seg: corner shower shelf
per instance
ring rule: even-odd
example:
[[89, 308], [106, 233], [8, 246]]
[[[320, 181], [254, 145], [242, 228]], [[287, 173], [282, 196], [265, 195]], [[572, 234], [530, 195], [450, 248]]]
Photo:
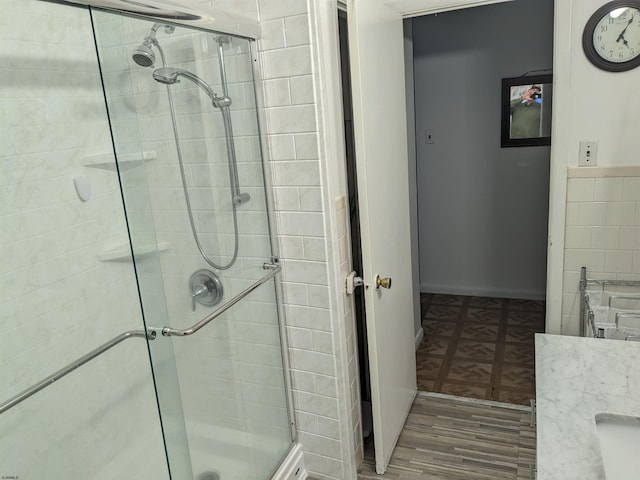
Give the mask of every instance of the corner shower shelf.
[[[104, 250], [98, 254], [99, 260], [104, 262], [113, 261], [131, 261], [131, 249], [128, 243]], [[167, 250], [170, 248], [170, 244], [166, 242], [159, 242], [156, 244], [152, 244], [140, 247], [136, 249], [136, 256], [143, 256]]]
[[[157, 158], [157, 152], [152, 150], [150, 151], [137, 152], [118, 155], [118, 164], [123, 171], [143, 165], [144, 161], [153, 160]], [[95, 154], [86, 156], [84, 166], [94, 168], [110, 171], [116, 171], [116, 164], [112, 153], [106, 154]]]

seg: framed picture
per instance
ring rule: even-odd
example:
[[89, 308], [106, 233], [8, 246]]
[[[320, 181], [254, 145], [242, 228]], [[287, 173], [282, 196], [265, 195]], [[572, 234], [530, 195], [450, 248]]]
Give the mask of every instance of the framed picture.
[[501, 147], [538, 146], [551, 144], [552, 74], [502, 79], [501, 134]]

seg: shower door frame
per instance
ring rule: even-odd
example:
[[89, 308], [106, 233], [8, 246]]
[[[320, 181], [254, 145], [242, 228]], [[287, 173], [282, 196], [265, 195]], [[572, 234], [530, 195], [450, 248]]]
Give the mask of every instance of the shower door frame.
[[209, 7], [205, 10], [201, 6], [187, 7], [172, 0], [139, 0], [135, 1], [127, 0], [38, 0], [38, 1], [71, 6], [84, 6], [103, 11], [144, 19], [151, 19], [155, 22], [170, 24], [215, 33], [222, 33], [251, 40], [257, 40], [261, 35], [261, 27], [258, 21], [225, 12], [222, 10]]

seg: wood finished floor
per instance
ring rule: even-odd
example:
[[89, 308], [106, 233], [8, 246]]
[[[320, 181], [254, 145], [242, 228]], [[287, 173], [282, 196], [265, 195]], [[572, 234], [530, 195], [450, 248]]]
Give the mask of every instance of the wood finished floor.
[[545, 303], [541, 301], [431, 294], [421, 294], [422, 321], [425, 337], [417, 352], [418, 390], [524, 405], [529, 405], [535, 394], [534, 333], [544, 331]]
[[392, 479], [397, 480], [474, 480], [529, 479], [529, 468], [535, 461], [535, 431], [530, 425], [530, 409], [517, 409], [513, 407], [475, 404], [463, 399], [452, 399], [432, 398], [419, 395], [415, 400], [392, 457], [387, 472], [383, 475], [376, 475], [372, 447], [367, 448], [364, 460], [358, 472], [358, 480]]

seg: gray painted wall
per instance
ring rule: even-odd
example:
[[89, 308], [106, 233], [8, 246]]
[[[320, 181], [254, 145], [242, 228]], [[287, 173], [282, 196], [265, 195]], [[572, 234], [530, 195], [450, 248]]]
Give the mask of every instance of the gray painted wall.
[[[553, 27], [553, 0], [517, 0], [512, 2], [415, 18], [413, 24], [418, 202], [420, 246], [420, 291], [525, 298], [544, 298], [546, 277], [546, 246], [548, 210], [550, 147], [500, 148], [500, 94], [502, 78], [519, 76], [528, 71], [552, 68]], [[434, 132], [434, 144], [425, 144], [425, 132], [428, 128]]]

